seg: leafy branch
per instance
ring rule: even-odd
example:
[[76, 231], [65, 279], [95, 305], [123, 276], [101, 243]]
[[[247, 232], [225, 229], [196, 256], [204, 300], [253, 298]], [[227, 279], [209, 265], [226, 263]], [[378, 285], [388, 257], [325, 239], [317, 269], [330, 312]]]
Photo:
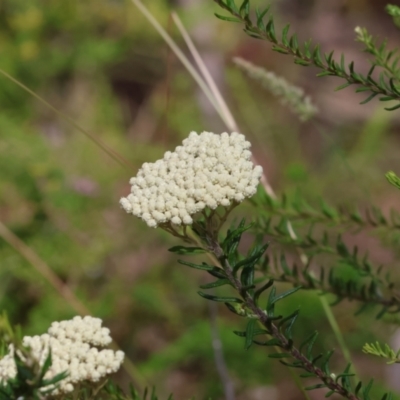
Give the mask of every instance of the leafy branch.
[[[277, 315], [275, 309], [277, 303], [298, 291], [301, 287], [296, 287], [283, 293], [277, 293], [272, 279], [260, 286], [255, 277], [256, 265], [259, 264], [268, 245], [257, 245], [252, 248], [247, 256], [243, 259], [239, 258], [238, 249], [242, 234], [251, 227], [246, 226], [243, 219], [239, 225], [228, 230], [225, 238], [221, 243], [213, 236], [203, 236], [204, 246], [214, 256], [217, 265], [191, 263], [186, 261], [179, 261], [184, 265], [205, 271], [217, 279], [211, 283], [199, 286], [204, 290], [222, 286], [229, 286], [238, 294], [233, 296], [216, 296], [200, 291], [199, 295], [208, 300], [225, 303], [229, 310], [238, 315], [249, 318], [245, 332], [234, 332], [245, 339], [246, 348], [250, 348], [254, 344], [278, 348], [279, 352], [271, 353], [269, 357], [278, 359], [282, 363], [287, 366], [303, 370], [301, 377], [306, 378], [311, 377], [318, 378], [322, 383], [306, 387], [307, 390], [322, 388], [328, 389], [326, 398], [336, 393], [347, 399], [356, 400], [369, 400], [372, 380], [365, 386], [359, 381], [355, 387], [350, 381], [354, 374], [350, 372], [350, 364], [338, 375], [332, 374], [329, 367], [329, 361], [334, 351], [313, 356], [313, 348], [318, 335], [314, 333], [298, 346], [295, 346], [292, 334], [293, 327], [299, 315], [298, 310], [287, 316]], [[261, 296], [269, 290], [266, 308], [260, 307]], [[382, 400], [391, 400], [391, 394], [384, 394]], [[266, 340], [260, 340], [259, 336], [266, 336]]]
[[[393, 284], [390, 282], [380, 282], [374, 279], [365, 280], [357, 279], [344, 279], [335, 273], [335, 267], [326, 268], [320, 265], [319, 273], [310, 270], [310, 263], [304, 267], [299, 267], [295, 264], [289, 266], [285, 256], [281, 255], [279, 259], [275, 256], [272, 264], [267, 257], [262, 264], [263, 275], [268, 279], [280, 282], [290, 283], [295, 286], [300, 286], [304, 290], [317, 290], [323, 293], [335, 294], [336, 298], [331, 305], [336, 305], [345, 299], [362, 302], [356, 313], [357, 315], [366, 310], [368, 306], [375, 305], [381, 306], [381, 309], [376, 316], [377, 320], [387, 313], [394, 314], [400, 312], [400, 296], [393, 291]], [[386, 296], [382, 293], [389, 292]]]
[[[393, 209], [387, 218], [378, 207], [374, 207], [367, 208], [363, 213], [355, 209], [351, 210], [344, 207], [334, 207], [321, 200], [320, 207], [315, 207], [308, 203], [304, 198], [290, 197], [283, 195], [282, 198], [273, 198], [267, 194], [263, 194], [257, 199], [251, 199], [250, 201], [257, 206], [262, 212], [261, 220], [268, 221], [271, 216], [279, 216], [288, 219], [293, 222], [298, 221], [303, 221], [312, 224], [319, 223], [339, 226], [340, 225], [345, 226], [347, 229], [352, 227], [359, 228], [380, 228], [391, 231], [400, 231], [400, 214]], [[397, 178], [393, 172], [388, 172], [386, 176], [390, 183], [400, 188], [400, 178]]]
[[[358, 246], [348, 247], [340, 234], [333, 241], [327, 231], [319, 232], [315, 236], [313, 232], [315, 225], [312, 224], [305, 234], [298, 230], [296, 236], [292, 235], [288, 225], [288, 218], [282, 217], [277, 220], [272, 218], [260, 218], [254, 225], [253, 229], [258, 237], [267, 237], [270, 241], [292, 247], [306, 256], [306, 262], [293, 263], [290, 267], [283, 254], [279, 257], [275, 254], [272, 259], [265, 257], [260, 264], [260, 269], [265, 277], [279, 281], [300, 285], [305, 289], [312, 290], [319, 290], [325, 293], [330, 293], [336, 296], [335, 305], [344, 299], [359, 301], [363, 304], [357, 313], [361, 312], [371, 305], [381, 306], [381, 310], [377, 315], [378, 319], [386, 313], [398, 313], [400, 309], [400, 294], [396, 288], [395, 283], [388, 272], [383, 275], [383, 266], [375, 267], [370, 261], [367, 254], [359, 255]], [[336, 273], [338, 265], [351, 268], [359, 276], [345, 279]], [[319, 272], [315, 271], [315, 267], [319, 264], [316, 257], [321, 254], [326, 254], [333, 257], [332, 266], [319, 265]]]
[[387, 77], [395, 79], [397, 82], [400, 78], [400, 68], [398, 64], [400, 57], [394, 57], [398, 51], [398, 49], [391, 50], [387, 50], [387, 38], [377, 47], [377, 39], [373, 36], [369, 34], [366, 28], [356, 27], [355, 31], [357, 35], [356, 41], [357, 40], [365, 45], [364, 52], [371, 54], [374, 57], [371, 61], [373, 65], [383, 68]]
[[363, 350], [364, 353], [373, 355], [378, 356], [383, 358], [387, 358], [390, 360], [386, 363], [389, 364], [400, 363], [400, 351], [399, 349], [396, 353], [388, 344], [386, 344], [382, 347], [379, 343], [379, 342], [369, 344], [368, 343], [364, 345]]
[[250, 0], [243, 0], [238, 8], [235, 3], [235, 0], [214, 0], [221, 8], [229, 12], [233, 17], [215, 14], [218, 18], [227, 21], [243, 23], [245, 32], [251, 37], [268, 41], [273, 44], [273, 50], [280, 53], [293, 56], [296, 64], [303, 66], [308, 66], [313, 65], [323, 71], [316, 76], [335, 76], [345, 80], [345, 83], [337, 88], [338, 91], [352, 85], [359, 85], [355, 92], [369, 92], [368, 97], [359, 104], [365, 104], [378, 96], [380, 101], [389, 101], [394, 100], [399, 103], [385, 109], [391, 111], [400, 108], [400, 89], [395, 82], [397, 80], [392, 77], [388, 78], [384, 72], [380, 72], [377, 79], [374, 78], [374, 72], [377, 64], [372, 65], [367, 75], [356, 72], [353, 60], [347, 65], [343, 53], [340, 58], [340, 62], [335, 61], [333, 57], [334, 51], [322, 55], [319, 44], [313, 45], [310, 39], [301, 46], [299, 44], [297, 34], [289, 35], [290, 24], [286, 25], [283, 29], [280, 38], [276, 35], [274, 19], [270, 14], [268, 21], [265, 18], [269, 11], [269, 7], [261, 11], [256, 8], [256, 17], [254, 22], [250, 10]]

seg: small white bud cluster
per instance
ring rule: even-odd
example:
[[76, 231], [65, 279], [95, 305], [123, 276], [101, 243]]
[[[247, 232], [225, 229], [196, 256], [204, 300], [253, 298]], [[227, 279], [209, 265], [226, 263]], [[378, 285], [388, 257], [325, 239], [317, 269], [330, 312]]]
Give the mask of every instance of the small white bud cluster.
[[4, 357], [0, 359], [0, 386], [4, 381], [4, 383], [10, 379], [14, 378], [17, 374], [17, 370], [14, 359], [14, 349], [12, 345], [10, 345], [9, 348], [9, 353], [4, 356]]
[[165, 152], [164, 158], [153, 163], [144, 163], [136, 176], [130, 179], [131, 193], [125, 198], [121, 198], [120, 203], [122, 207], [127, 213], [131, 213], [145, 221], [149, 227], [156, 227], [161, 224], [170, 222], [175, 225], [189, 225], [193, 223], [192, 216], [206, 208], [216, 209], [218, 206], [229, 207], [232, 202], [241, 203], [244, 199], [254, 195], [262, 173], [262, 166], [255, 166], [251, 160], [250, 142], [246, 141], [244, 135], [234, 132], [230, 134], [224, 132], [220, 135], [209, 132], [203, 132], [199, 134], [191, 132], [188, 138], [172, 152]]
[[[51, 392], [51, 395], [72, 392], [76, 384], [84, 381], [97, 382], [107, 375], [117, 371], [120, 367], [124, 358], [124, 353], [120, 351], [115, 352], [109, 349], [100, 350], [96, 347], [102, 347], [109, 344], [112, 340], [108, 328], [102, 327], [102, 320], [88, 316], [84, 317], [76, 316], [72, 320], [57, 322], [53, 322], [47, 333], [39, 336], [25, 336], [22, 341], [23, 345], [29, 347], [31, 355], [42, 367], [51, 348], [52, 364], [43, 379], [50, 379], [63, 372], [67, 372], [68, 376], [60, 382], [58, 388]], [[6, 380], [15, 377], [16, 371], [13, 355], [14, 350], [11, 346], [10, 353], [0, 360], [0, 384], [4, 384]]]

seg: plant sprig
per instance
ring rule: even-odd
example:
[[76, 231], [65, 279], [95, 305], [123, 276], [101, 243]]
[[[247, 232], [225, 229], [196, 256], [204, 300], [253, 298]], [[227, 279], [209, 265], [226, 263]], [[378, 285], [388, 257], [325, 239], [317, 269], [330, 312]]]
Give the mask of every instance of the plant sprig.
[[[370, 400], [371, 381], [366, 385], [360, 382], [353, 386], [351, 379], [355, 375], [350, 371], [351, 365], [347, 365], [343, 372], [336, 375], [331, 373], [328, 362], [333, 355], [333, 351], [315, 356], [312, 351], [318, 335], [314, 333], [298, 346], [294, 345], [293, 334], [293, 327], [299, 315], [299, 310], [285, 316], [276, 314], [275, 306], [280, 301], [301, 289], [301, 285], [282, 293], [277, 293], [276, 288], [272, 279], [260, 286], [255, 276], [256, 265], [260, 263], [268, 245], [255, 245], [244, 258], [239, 256], [238, 247], [243, 233], [250, 228], [242, 220], [237, 226], [229, 229], [223, 241], [216, 240], [215, 236], [203, 237], [205, 248], [214, 255], [220, 266], [212, 265], [205, 263], [199, 264], [179, 261], [184, 265], [207, 272], [218, 280], [200, 287], [204, 289], [209, 289], [220, 286], [228, 286], [236, 292], [234, 296], [219, 296], [199, 291], [199, 295], [208, 300], [225, 303], [229, 310], [238, 315], [248, 319], [246, 330], [242, 332], [235, 332], [238, 336], [245, 337], [245, 345], [248, 350], [253, 344], [280, 349], [268, 356], [277, 359], [284, 365], [302, 370], [301, 377], [306, 378], [312, 377], [320, 379], [321, 383], [306, 387], [306, 391], [321, 388], [327, 388], [326, 398], [336, 393], [347, 399], [356, 400]], [[260, 306], [261, 296], [267, 293], [267, 302], [265, 307]], [[392, 398], [390, 394], [384, 394], [381, 400], [388, 400]]]
[[366, 75], [356, 72], [354, 62], [347, 63], [343, 54], [340, 56], [340, 63], [334, 59], [334, 51], [322, 54], [319, 44], [313, 45], [310, 39], [300, 46], [297, 34], [289, 35], [290, 24], [284, 27], [279, 38], [276, 33], [274, 19], [271, 14], [268, 19], [266, 17], [269, 11], [269, 6], [263, 10], [255, 9], [256, 16], [255, 21], [251, 15], [250, 4], [250, 0], [243, 0], [238, 8], [234, 0], [214, 0], [221, 8], [229, 12], [232, 17], [222, 15], [215, 13], [216, 17], [226, 21], [243, 23], [245, 32], [250, 36], [254, 38], [265, 40], [271, 43], [274, 51], [284, 54], [293, 56], [296, 64], [303, 66], [308, 66], [313, 65], [323, 71], [316, 76], [334, 76], [342, 79], [346, 82], [335, 89], [340, 90], [352, 85], [358, 85], [356, 92], [368, 93], [368, 97], [359, 104], [366, 104], [374, 98], [378, 97], [380, 101], [395, 101], [398, 103], [391, 107], [385, 107], [386, 110], [391, 111], [400, 108], [400, 90], [394, 77], [387, 77], [383, 71], [378, 74], [378, 78], [374, 77], [374, 71], [378, 64], [373, 64]]

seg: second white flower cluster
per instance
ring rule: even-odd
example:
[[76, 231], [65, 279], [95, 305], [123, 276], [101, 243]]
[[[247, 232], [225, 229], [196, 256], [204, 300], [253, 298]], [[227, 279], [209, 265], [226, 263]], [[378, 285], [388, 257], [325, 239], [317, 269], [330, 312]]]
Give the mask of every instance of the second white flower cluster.
[[[42, 366], [49, 354], [51, 348], [52, 363], [44, 378], [49, 379], [63, 372], [67, 372], [68, 376], [59, 383], [59, 387], [51, 392], [52, 395], [74, 391], [74, 385], [84, 381], [97, 382], [107, 375], [117, 371], [120, 367], [124, 358], [124, 353], [120, 351], [115, 352], [109, 349], [98, 349], [92, 346], [103, 347], [112, 341], [108, 328], [102, 327], [102, 320], [88, 316], [82, 318], [78, 316], [71, 320], [58, 322], [53, 322], [47, 333], [39, 336], [24, 336], [22, 344], [30, 348], [32, 358]], [[14, 350], [11, 345], [9, 354], [0, 360], [0, 384], [4, 384], [6, 380], [13, 378], [17, 374], [14, 358]]]
[[251, 160], [250, 142], [246, 141], [244, 135], [235, 132], [230, 134], [226, 133], [216, 134], [209, 132], [203, 132], [199, 134], [191, 132], [188, 138], [172, 152], [166, 152], [163, 158], [153, 163], [145, 163], [139, 171], [136, 177], [131, 178], [131, 194], [119, 201], [121, 205], [127, 213], [131, 213], [145, 221], [149, 227], [156, 227], [161, 224], [170, 222], [175, 225], [189, 225], [193, 223], [192, 216], [206, 208], [215, 209], [219, 206], [229, 207], [232, 202], [241, 203], [244, 199], [254, 195], [262, 173], [262, 166], [255, 166]]

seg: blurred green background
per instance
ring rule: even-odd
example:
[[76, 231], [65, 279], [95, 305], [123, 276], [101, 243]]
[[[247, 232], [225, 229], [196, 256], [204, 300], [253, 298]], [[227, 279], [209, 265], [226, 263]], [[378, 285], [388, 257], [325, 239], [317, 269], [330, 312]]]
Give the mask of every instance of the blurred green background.
[[[0, 221], [36, 252], [71, 289], [87, 307], [111, 329], [112, 336], [136, 366], [143, 381], [156, 386], [161, 397], [173, 392], [176, 399], [218, 399], [224, 396], [214, 359], [209, 306], [195, 292], [204, 278], [201, 273], [185, 270], [167, 249], [178, 243], [162, 231], [148, 229], [145, 224], [123, 213], [117, 202], [130, 191], [128, 182], [144, 161], [156, 161], [168, 149], [174, 149], [191, 130], [221, 132], [224, 126], [179, 61], [129, 0], [4, 0], [0, 2], [0, 68], [15, 77], [128, 160], [132, 169], [122, 167], [82, 134], [5, 77], [0, 78]], [[360, 107], [363, 97], [349, 89], [336, 93], [332, 90], [342, 82], [334, 78], [315, 78], [316, 69], [295, 66], [289, 57], [272, 52], [269, 44], [246, 37], [240, 26], [217, 20], [212, 14], [218, 10], [211, 0], [201, 2], [152, 0], [148, 7], [169, 33], [187, 50], [170, 16], [170, 10], [177, 10], [220, 88], [276, 192], [298, 192], [314, 203], [321, 195], [333, 204], [378, 204], [385, 210], [398, 206], [399, 194], [383, 179], [386, 170], [400, 172], [398, 112], [388, 113], [377, 100]], [[369, 63], [354, 40], [354, 26], [361, 25], [399, 45], [398, 34], [384, 10], [385, 2], [361, 0], [329, 2], [282, 0], [272, 2], [272, 10], [278, 23], [290, 22], [303, 41], [311, 37], [322, 43], [323, 50], [343, 52], [364, 72]], [[0, 237], [0, 310], [6, 310], [12, 323], [21, 325], [25, 334], [43, 333], [52, 321], [70, 318], [77, 313], [23, 257]], [[244, 327], [244, 323], [218, 304], [218, 326], [226, 362], [238, 399], [302, 399], [286, 369], [267, 359], [264, 349], [244, 350], [244, 342], [231, 332]], [[303, 123], [247, 77], [231, 63], [236, 55], [278, 73], [305, 89], [319, 107], [320, 113], [311, 122]], [[394, 328], [373, 321], [373, 313], [354, 319], [351, 304], [340, 305], [334, 309], [350, 348], [359, 352], [364, 342], [378, 338], [386, 341]], [[322, 332], [320, 348], [338, 347], [327, 323], [316, 293], [298, 293], [285, 304], [289, 311], [301, 304], [299, 335], [305, 335], [315, 328]], [[368, 250], [372, 260], [393, 267], [398, 254], [383, 247], [378, 238], [363, 232], [347, 236], [350, 244], [359, 244], [361, 252]], [[360, 355], [354, 357], [363, 374], [384, 378], [382, 363]], [[253, 214], [250, 204], [235, 210], [236, 216]], [[118, 378], [123, 386], [129, 379], [123, 371]], [[318, 390], [310, 395], [314, 399], [324, 397]]]

